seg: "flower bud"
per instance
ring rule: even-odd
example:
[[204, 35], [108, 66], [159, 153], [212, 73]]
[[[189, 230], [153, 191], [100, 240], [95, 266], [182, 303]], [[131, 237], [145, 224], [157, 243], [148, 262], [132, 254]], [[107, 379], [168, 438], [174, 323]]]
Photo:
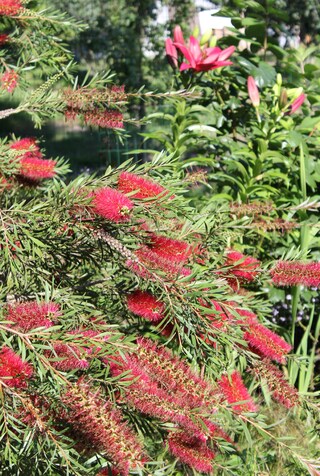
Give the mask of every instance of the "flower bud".
[[247, 81], [248, 93], [252, 103], [254, 107], [259, 107], [260, 103], [260, 98], [259, 91], [256, 85], [254, 78], [251, 76], [249, 76]]

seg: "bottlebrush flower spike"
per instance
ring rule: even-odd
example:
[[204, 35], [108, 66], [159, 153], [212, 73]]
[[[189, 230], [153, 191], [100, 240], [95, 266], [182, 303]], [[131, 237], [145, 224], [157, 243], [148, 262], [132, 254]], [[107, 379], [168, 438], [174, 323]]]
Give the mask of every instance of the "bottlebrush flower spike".
[[240, 413], [243, 412], [253, 412], [257, 411], [257, 407], [254, 403], [253, 400], [243, 382], [240, 374], [238, 371], [234, 371], [230, 376], [226, 375], [223, 375], [218, 383], [218, 385], [222, 391], [224, 396], [228, 402], [228, 403], [233, 404], [238, 402], [242, 402], [238, 405], [232, 405], [233, 410]]
[[200, 439], [206, 440], [205, 427], [202, 418], [197, 418], [197, 414], [191, 414], [191, 410], [186, 399], [182, 400], [176, 395], [165, 388], [159, 385], [159, 383], [147, 373], [144, 367], [140, 362], [138, 356], [126, 356], [126, 361], [120, 359], [119, 363], [116, 365], [114, 358], [112, 362], [104, 362], [109, 364], [112, 375], [116, 376], [120, 375], [124, 372], [131, 372], [126, 376], [122, 380], [131, 385], [125, 387], [126, 391], [125, 400], [133, 407], [141, 412], [166, 422], [171, 422], [175, 423]]
[[232, 61], [226, 61], [233, 53], [236, 47], [232, 46], [222, 51], [219, 47], [210, 48], [206, 47], [201, 48], [198, 40], [192, 36], [189, 38], [189, 48], [184, 42], [184, 41], [181, 29], [175, 31], [175, 36], [178, 41], [174, 41], [173, 45], [180, 51], [187, 61], [188, 63], [183, 62], [180, 66], [180, 71], [184, 71], [188, 69], [194, 70], [196, 72], [204, 72], [225, 66], [232, 65]]
[[19, 174], [24, 178], [36, 181], [52, 178], [56, 175], [55, 167], [57, 162], [53, 160], [45, 160], [37, 157], [32, 154], [34, 153], [26, 153], [20, 160]]
[[164, 385], [166, 389], [170, 391], [176, 395], [184, 405], [188, 405], [190, 409], [205, 405], [209, 405], [213, 410], [213, 406], [215, 399], [215, 391], [211, 385], [193, 372], [187, 364], [173, 355], [168, 349], [162, 347], [158, 347], [151, 339], [138, 339], [137, 355], [140, 364], [144, 370], [152, 379], [157, 381]]
[[320, 262], [314, 262], [306, 263], [299, 261], [278, 261], [270, 272], [272, 279], [273, 283], [277, 285], [284, 286], [292, 286], [303, 285], [311, 287], [320, 287]]
[[233, 213], [238, 216], [251, 215], [255, 215], [270, 214], [274, 209], [274, 204], [271, 202], [253, 202], [249, 203], [230, 203], [230, 209], [231, 213]]
[[132, 198], [141, 199], [154, 198], [160, 196], [162, 197], [168, 194], [167, 190], [159, 184], [151, 180], [142, 177], [135, 174], [124, 171], [119, 175], [118, 182], [118, 187], [121, 192], [125, 194], [135, 192], [135, 193], [131, 195]]
[[106, 453], [110, 459], [116, 470], [118, 470], [121, 476], [128, 476], [130, 470], [141, 468], [145, 460], [141, 446], [136, 436], [129, 427], [123, 420], [122, 415], [118, 409], [110, 401], [103, 401], [96, 391], [94, 394], [89, 385], [83, 382], [78, 382], [78, 384], [70, 387], [66, 393], [61, 396], [61, 401], [68, 409], [64, 416], [66, 420], [70, 423], [74, 430], [87, 441], [90, 448], [93, 448], [97, 451]]
[[256, 85], [254, 78], [251, 76], [249, 76], [247, 80], [247, 84], [248, 92], [250, 99], [254, 107], [259, 107], [260, 103], [260, 98], [259, 91]]
[[260, 262], [256, 259], [250, 256], [246, 256], [237, 251], [231, 250], [227, 252], [227, 256], [224, 265], [232, 267], [227, 271], [239, 279], [242, 279], [248, 281], [253, 281], [258, 273], [257, 269], [259, 268]]
[[175, 457], [179, 458], [181, 462], [186, 464], [197, 471], [208, 473], [213, 470], [213, 466], [212, 461], [216, 454], [203, 442], [196, 439], [181, 431], [176, 432], [171, 432], [168, 437], [168, 444], [169, 450]]
[[[12, 93], [15, 89], [17, 87], [18, 83], [19, 76], [17, 72], [13, 70], [7, 70], [0, 78], [0, 80], [1, 88], [5, 90], [10, 93]], [[1, 5], [0, 8], [1, 10]]]
[[143, 246], [136, 251], [136, 256], [137, 260], [135, 262], [131, 259], [127, 260], [126, 265], [135, 273], [143, 278], [153, 280], [155, 279], [154, 275], [148, 270], [159, 270], [165, 273], [169, 279], [175, 278], [180, 275], [187, 276], [191, 274], [191, 271], [187, 268], [183, 267], [177, 263], [171, 261], [162, 257], [157, 253], [153, 252], [149, 247]]
[[85, 349], [81, 349], [76, 346], [77, 345], [60, 343], [55, 343], [53, 346], [53, 352], [48, 351], [45, 355], [50, 360], [53, 367], [59, 370], [63, 371], [67, 371], [79, 369], [81, 370], [85, 369], [89, 367], [89, 363], [87, 359], [83, 358], [83, 353], [88, 354]]
[[23, 138], [19, 140], [15, 141], [10, 144], [10, 148], [16, 150], [29, 151], [38, 152], [40, 151], [39, 147], [35, 138], [26, 137], [28, 138]]
[[2, 46], [8, 42], [10, 37], [8, 36], [10, 35], [4, 34], [0, 34], [0, 46]]
[[181, 240], [177, 240], [153, 233], [151, 236], [149, 247], [153, 253], [156, 253], [159, 257], [172, 262], [177, 263], [186, 263], [192, 254], [193, 249], [191, 245]]
[[33, 369], [28, 363], [23, 361], [13, 350], [7, 347], [3, 347], [0, 351], [0, 378], [4, 383], [10, 387], [15, 388], [26, 388], [27, 382], [31, 377], [33, 373]]
[[60, 307], [58, 304], [52, 302], [46, 303], [39, 303], [31, 300], [30, 302], [20, 303], [7, 306], [5, 320], [12, 321], [19, 330], [26, 332], [39, 327], [51, 327], [57, 320], [61, 316]]
[[253, 373], [258, 377], [265, 380], [272, 394], [273, 399], [277, 401], [289, 409], [298, 404], [299, 398], [297, 389], [289, 384], [285, 377], [283, 373], [279, 368], [272, 364], [269, 359], [263, 359], [259, 362], [255, 362], [253, 369]]
[[132, 201], [120, 192], [114, 189], [108, 187], [104, 187], [99, 189], [94, 192], [93, 205], [93, 209], [95, 213], [101, 216], [106, 219], [117, 223], [122, 222], [128, 221], [130, 218], [130, 213], [134, 206]]
[[295, 113], [302, 105], [304, 102], [306, 98], [306, 96], [305, 94], [301, 94], [294, 100], [290, 108], [289, 113], [290, 115]]
[[90, 111], [86, 111], [83, 116], [85, 123], [89, 125], [96, 126], [103, 128], [113, 129], [118, 128], [124, 128], [123, 117], [123, 112], [113, 109], [107, 109], [105, 110], [97, 109]]
[[1, 0], [0, 3], [0, 15], [5, 16], [13, 16], [17, 15], [22, 8], [22, 4], [20, 0]]
[[269, 358], [276, 361], [280, 363], [286, 363], [285, 354], [290, 353], [291, 347], [286, 341], [276, 334], [258, 322], [253, 321], [249, 323], [247, 330], [244, 334], [244, 338], [248, 343], [250, 348], [259, 355]]
[[165, 317], [165, 305], [149, 293], [138, 290], [131, 294], [127, 298], [127, 305], [130, 311], [137, 315], [146, 319], [152, 322], [157, 322], [161, 320]]

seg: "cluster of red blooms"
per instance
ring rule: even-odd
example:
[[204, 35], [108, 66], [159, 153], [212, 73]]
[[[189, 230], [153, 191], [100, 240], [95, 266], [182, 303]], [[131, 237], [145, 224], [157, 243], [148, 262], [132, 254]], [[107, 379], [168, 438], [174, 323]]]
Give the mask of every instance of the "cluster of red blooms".
[[99, 189], [95, 191], [92, 203], [94, 212], [106, 219], [117, 223], [122, 222], [127, 222], [130, 218], [130, 213], [134, 205], [132, 201], [127, 197], [123, 194], [117, 190], [109, 187], [105, 187]]
[[46, 303], [40, 303], [33, 301], [29, 301], [31, 302], [19, 303], [7, 306], [5, 319], [11, 321], [17, 329], [26, 332], [39, 327], [51, 327], [57, 320], [60, 315], [60, 306], [57, 304], [52, 302]]
[[1, 0], [0, 3], [0, 15], [5, 16], [13, 16], [17, 15], [22, 8], [22, 4], [20, 0]]
[[25, 138], [11, 143], [10, 148], [19, 152], [17, 156], [19, 160], [19, 174], [22, 178], [37, 182], [40, 180], [54, 177], [56, 173], [55, 171], [56, 161], [43, 159], [43, 155], [34, 138]]
[[7, 43], [9, 39], [9, 35], [5, 34], [0, 34], [0, 46], [1, 46]]
[[256, 374], [258, 378], [263, 379], [267, 384], [269, 388], [272, 393], [272, 397], [277, 401], [283, 405], [290, 409], [298, 403], [299, 399], [297, 390], [287, 382], [282, 371], [274, 365], [273, 365], [269, 359], [263, 359], [260, 361], [255, 363], [252, 370], [254, 374]]
[[103, 128], [123, 128], [123, 114], [120, 109], [115, 108], [116, 105], [120, 106], [126, 101], [127, 97], [124, 90], [124, 86], [113, 86], [110, 88], [94, 88], [90, 89], [85, 87], [75, 90], [67, 89], [64, 93], [66, 103], [65, 118], [73, 120], [78, 116], [81, 116], [86, 124]]
[[224, 50], [222, 50], [218, 47], [202, 47], [201, 49], [200, 43], [197, 39], [191, 36], [189, 40], [189, 46], [186, 45], [180, 26], [176, 26], [174, 30], [174, 42], [169, 37], [166, 41], [166, 52], [169, 63], [176, 69], [178, 66], [178, 51], [182, 54], [187, 63], [182, 61], [179, 68], [181, 72], [189, 69], [196, 72], [204, 72], [225, 66], [233, 65], [231, 61], [227, 61], [230, 56], [234, 53], [235, 47], [231, 46]]
[[[232, 409], [236, 412], [255, 412], [257, 409], [257, 407], [254, 403], [248, 391], [243, 382], [240, 374], [238, 371], [234, 371], [230, 376], [226, 375], [223, 375], [218, 383], [219, 387], [222, 391], [227, 401], [232, 405]], [[236, 405], [234, 404], [238, 402], [242, 402]]]
[[191, 274], [191, 270], [183, 266], [183, 260], [179, 261], [169, 258], [163, 250], [155, 250], [150, 246], [143, 246], [136, 251], [135, 255], [138, 260], [138, 262], [129, 259], [126, 263], [129, 268], [138, 275], [143, 278], [154, 280], [152, 273], [148, 270], [158, 270], [164, 273], [169, 278], [180, 276], [187, 276]]
[[270, 272], [272, 279], [273, 283], [277, 285], [286, 286], [293, 286], [302, 285], [310, 287], [320, 287], [320, 262], [316, 262], [306, 263], [299, 261], [279, 261]]
[[132, 173], [123, 172], [119, 175], [118, 184], [118, 190], [107, 187], [100, 188], [93, 193], [93, 210], [99, 215], [111, 221], [118, 223], [128, 221], [130, 217], [130, 213], [134, 205], [131, 199], [126, 196], [125, 194], [135, 191], [136, 193], [132, 194], [130, 198], [137, 199], [142, 199], [153, 198], [161, 194], [168, 193], [162, 186], [151, 180], [149, 180]]
[[162, 302], [158, 300], [153, 296], [149, 293], [138, 290], [127, 296], [127, 304], [128, 308], [131, 312], [152, 322], [156, 322], [160, 321], [164, 318], [165, 306]]
[[239, 252], [234, 250], [229, 250], [226, 255], [226, 258], [224, 263], [224, 267], [228, 267], [227, 271], [218, 270], [217, 273], [226, 277], [227, 282], [234, 292], [240, 292], [240, 285], [244, 282], [249, 282], [254, 281], [257, 276], [259, 272], [258, 270], [260, 263], [258, 260], [250, 256], [246, 256]]
[[19, 76], [17, 72], [13, 70], [7, 70], [0, 78], [0, 80], [1, 88], [7, 91], [7, 92], [12, 93], [15, 89], [17, 87], [18, 83]]
[[[216, 438], [221, 438], [231, 442], [230, 438], [216, 425], [200, 414], [213, 415], [217, 411], [215, 406], [220, 400], [217, 390], [207, 382], [192, 371], [188, 365], [173, 355], [168, 349], [159, 347], [153, 342], [147, 339], [139, 339], [136, 351], [125, 356], [105, 360], [114, 376], [121, 376], [125, 371], [126, 375], [121, 379], [131, 385], [125, 386], [126, 392], [125, 401], [141, 412], [157, 418], [165, 422], [172, 422], [177, 426], [169, 432], [167, 441], [170, 452], [184, 463], [201, 472], [212, 472], [212, 461], [215, 455], [210, 447]], [[242, 402], [232, 407], [239, 412], [256, 411], [256, 407], [245, 386], [238, 372], [233, 372], [230, 378], [223, 376], [218, 384], [224, 398], [231, 404]]]
[[130, 193], [132, 198], [139, 199], [148, 199], [167, 195], [168, 191], [163, 187], [159, 184], [150, 180], [144, 178], [135, 174], [124, 171], [120, 173], [118, 180], [118, 188], [122, 193], [126, 194]]
[[130, 470], [138, 469], [142, 467], [145, 462], [145, 459], [142, 448], [136, 436], [127, 424], [123, 420], [121, 412], [115, 407], [113, 403], [103, 400], [97, 391], [90, 388], [89, 384], [79, 380], [79, 383], [69, 388], [66, 393], [62, 395], [61, 400], [67, 409], [63, 414], [63, 419], [67, 421], [72, 427], [76, 433], [78, 438], [83, 440], [84, 446], [99, 452], [104, 453], [110, 458], [114, 466], [115, 472], [123, 476], [127, 476]]
[[[209, 384], [192, 372], [186, 364], [172, 355], [170, 351], [157, 347], [151, 340], [141, 339], [135, 354], [126, 355], [124, 359], [120, 357], [117, 362], [114, 358], [109, 363], [113, 376], [121, 375], [124, 371], [131, 372], [129, 376], [123, 377], [124, 381], [130, 379], [130, 385], [126, 394], [126, 401], [137, 410], [166, 422], [172, 422], [176, 424], [179, 431], [169, 434], [168, 445], [173, 454], [194, 468], [200, 470], [212, 469], [212, 459], [214, 455], [207, 445], [208, 438], [216, 436], [224, 437], [224, 433], [215, 425], [191, 410], [204, 408], [211, 413], [215, 412], [214, 404], [216, 400], [213, 389]], [[202, 467], [204, 454], [208, 457], [207, 465]]]
[[182, 462], [195, 469], [196, 471], [208, 473], [212, 471], [212, 460], [214, 459], [215, 455], [214, 451], [208, 447], [206, 443], [182, 431], [176, 431], [170, 433], [167, 439], [169, 451]]
[[[239, 308], [239, 305], [233, 302], [220, 303], [212, 301], [213, 309], [217, 311], [217, 314], [208, 314], [207, 317], [214, 328], [222, 329], [225, 323], [241, 326], [244, 332], [243, 337], [247, 342], [251, 351], [261, 356], [274, 360], [281, 363], [285, 363], [285, 355], [291, 350], [291, 346], [283, 339], [278, 335], [263, 325], [259, 323], [256, 315], [252, 312], [248, 310]], [[238, 319], [237, 314], [242, 318]]]
[[15, 388], [25, 388], [27, 385], [27, 381], [32, 377], [33, 371], [31, 365], [24, 361], [11, 349], [7, 347], [3, 347], [0, 351], [0, 377], [1, 381], [10, 387]]

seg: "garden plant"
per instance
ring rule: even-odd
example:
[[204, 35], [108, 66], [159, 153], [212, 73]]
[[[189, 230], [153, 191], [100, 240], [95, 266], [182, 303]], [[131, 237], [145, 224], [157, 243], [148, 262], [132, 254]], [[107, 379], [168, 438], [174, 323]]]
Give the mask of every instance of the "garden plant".
[[[165, 93], [139, 91], [128, 93], [111, 73], [89, 74], [79, 82], [75, 63], [62, 38], [64, 32], [84, 28], [62, 13], [43, 8], [38, 1], [0, 0], [0, 90], [6, 106], [0, 112], [1, 120], [17, 114], [28, 114], [39, 128], [49, 118], [64, 117], [67, 122], [79, 120], [86, 135], [88, 128], [112, 129], [121, 140], [126, 124], [135, 120], [126, 113], [129, 102], [138, 99], [147, 103], [168, 100], [171, 110], [161, 118], [168, 123], [161, 131], [155, 127], [163, 112], [155, 112], [148, 120], [155, 120], [154, 130], [143, 135], [157, 148], [149, 149], [150, 160], [136, 163], [126, 157], [118, 168], [107, 167], [103, 174], [71, 176], [67, 160], [47, 157], [44, 140], [12, 135], [0, 141], [1, 288], [0, 355], [0, 475], [156, 475], [320, 475], [318, 382], [315, 365], [320, 327], [314, 295], [320, 283], [316, 214], [318, 207], [316, 150], [318, 142], [317, 115], [310, 107], [317, 102], [316, 80], [308, 77], [314, 96], [303, 89], [284, 86], [285, 78], [265, 62], [251, 61], [239, 50], [236, 32], [218, 47], [211, 35], [186, 40], [179, 26], [166, 41], [166, 51], [177, 87]], [[292, 318], [288, 327], [271, 320], [273, 305], [285, 289], [292, 294]], [[299, 308], [310, 299], [308, 319], [299, 321]], [[306, 107], [311, 117], [302, 115]]]

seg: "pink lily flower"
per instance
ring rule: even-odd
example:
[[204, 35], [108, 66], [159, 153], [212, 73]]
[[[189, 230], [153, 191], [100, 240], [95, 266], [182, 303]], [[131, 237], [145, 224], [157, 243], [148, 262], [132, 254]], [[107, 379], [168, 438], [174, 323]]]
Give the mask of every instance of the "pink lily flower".
[[180, 71], [184, 71], [188, 69], [191, 69], [197, 72], [204, 72], [225, 66], [228, 66], [234, 64], [230, 61], [226, 61], [232, 54], [235, 50], [235, 46], [231, 46], [224, 50], [222, 50], [218, 47], [205, 47], [201, 48], [198, 40], [191, 35], [189, 42], [189, 48], [184, 44], [177, 42], [172, 43], [180, 51], [188, 62], [188, 63], [183, 62], [180, 66]]
[[250, 99], [254, 107], [259, 107], [260, 103], [260, 98], [259, 91], [256, 85], [254, 78], [251, 76], [249, 76], [247, 80], [247, 84], [248, 92]]
[[296, 112], [301, 106], [304, 102], [306, 98], [306, 95], [302, 93], [302, 94], [297, 97], [293, 102], [290, 109], [289, 113], [290, 115]]

